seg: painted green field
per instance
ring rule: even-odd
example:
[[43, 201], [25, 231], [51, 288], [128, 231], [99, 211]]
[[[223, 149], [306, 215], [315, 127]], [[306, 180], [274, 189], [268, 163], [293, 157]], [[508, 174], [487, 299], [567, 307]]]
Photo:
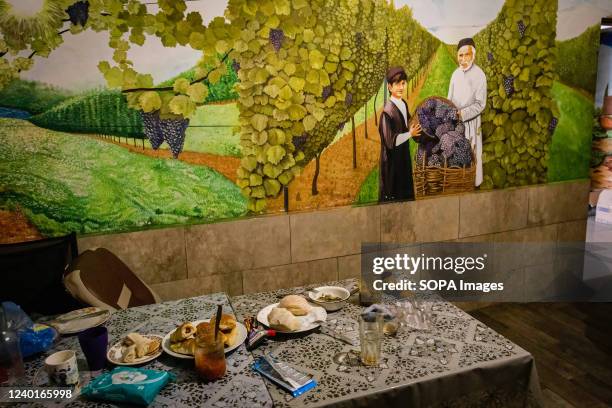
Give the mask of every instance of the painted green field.
[[81, 233], [122, 231], [153, 226], [206, 222], [246, 214], [246, 202], [238, 187], [217, 172], [206, 167], [189, 165], [177, 160], [156, 159], [132, 153], [121, 147], [86, 137], [43, 129], [16, 119], [1, 119], [0, 127], [0, 207], [10, 209], [19, 206], [33, 223], [44, 235], [51, 236], [73, 231]]
[[591, 148], [594, 102], [576, 90], [559, 82], [554, 82], [552, 90], [554, 98], [559, 108], [560, 114], [559, 122], [554, 134], [549, 154], [548, 181], [556, 181], [576, 179], [589, 177], [589, 168], [591, 156]]

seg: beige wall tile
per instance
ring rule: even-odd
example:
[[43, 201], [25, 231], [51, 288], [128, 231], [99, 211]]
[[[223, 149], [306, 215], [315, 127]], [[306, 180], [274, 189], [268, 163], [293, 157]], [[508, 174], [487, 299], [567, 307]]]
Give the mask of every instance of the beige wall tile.
[[224, 292], [231, 296], [242, 295], [242, 272], [233, 272], [227, 274], [193, 278], [163, 283], [152, 285], [152, 289], [165, 301], [198, 296], [218, 292]]
[[402, 244], [407, 243], [419, 243], [449, 240], [458, 238], [459, 218], [459, 196], [447, 196], [407, 202], [385, 204], [380, 206], [381, 212], [381, 242]]
[[503, 271], [512, 270], [532, 265], [540, 265], [554, 262], [557, 251], [556, 243], [557, 237], [557, 225], [546, 225], [546, 226], [527, 228], [511, 231], [507, 231], [495, 234], [495, 247], [493, 260], [496, 270]]
[[252, 270], [243, 271], [243, 290], [245, 294], [260, 292], [292, 287], [332, 281], [338, 279], [337, 258], [329, 258], [318, 260], [264, 268]]
[[567, 293], [568, 277], [565, 272], [561, 272], [555, 267], [555, 263], [549, 263], [547, 264], [525, 267], [525, 301], [540, 301], [553, 300], [562, 296]]
[[590, 185], [590, 181], [586, 180], [575, 181], [552, 183], [527, 188], [529, 200], [529, 214], [528, 221], [530, 225], [537, 224], [548, 224], [587, 218], [587, 206], [589, 198]]
[[380, 206], [366, 206], [354, 208], [346, 207], [335, 209], [290, 215], [291, 233], [291, 258], [293, 263], [298, 262], [335, 257], [360, 253], [362, 243], [376, 243], [380, 241]]
[[186, 227], [185, 231], [188, 277], [208, 276], [243, 270], [275, 265], [283, 265], [291, 262], [290, 253], [289, 217], [285, 215], [275, 216], [258, 217], [244, 220]]
[[338, 266], [338, 278], [341, 280], [351, 278], [361, 278], [361, 253], [356, 255], [351, 255], [337, 258]]
[[79, 237], [78, 242], [79, 251], [83, 252], [88, 249], [103, 247], [109, 250], [119, 257], [125, 264], [148, 284], [152, 284], [173, 281], [187, 278], [187, 274], [184, 242], [184, 228], [168, 228], [116, 234]]
[[557, 240], [561, 242], [584, 242], [586, 238], [587, 222], [586, 218], [583, 220], [573, 221], [561, 223], [557, 224], [558, 231], [557, 236]]
[[482, 235], [504, 231], [520, 229], [526, 227], [527, 221], [527, 189], [512, 189], [497, 190], [460, 195], [459, 238]]

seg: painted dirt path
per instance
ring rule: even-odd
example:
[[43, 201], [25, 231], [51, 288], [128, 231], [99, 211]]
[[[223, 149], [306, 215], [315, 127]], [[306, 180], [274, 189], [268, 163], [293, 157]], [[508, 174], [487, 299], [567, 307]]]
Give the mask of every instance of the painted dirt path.
[[[180, 154], [178, 159], [184, 162], [197, 165], [201, 165], [209, 167], [217, 171], [222, 174], [231, 181], [235, 182], [237, 178], [236, 173], [240, 163], [240, 158], [235, 157], [188, 151], [184, 151]], [[126, 148], [131, 152], [145, 155], [151, 157], [169, 159], [173, 158], [169, 149], [162, 149], [154, 150], [150, 148], [143, 148], [140, 146], [126, 143], [96, 135], [90, 135], [90, 137]]]

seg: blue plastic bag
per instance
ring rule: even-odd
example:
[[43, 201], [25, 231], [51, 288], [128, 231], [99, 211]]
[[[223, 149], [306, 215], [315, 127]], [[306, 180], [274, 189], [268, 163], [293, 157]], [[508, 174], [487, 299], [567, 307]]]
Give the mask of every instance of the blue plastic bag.
[[81, 394], [87, 398], [92, 399], [107, 401], [130, 403], [142, 405], [146, 405], [150, 404], [165, 385], [176, 378], [171, 372], [128, 367], [116, 367], [116, 368], [93, 379], [82, 389]]
[[16, 304], [12, 302], [3, 302], [2, 306], [5, 312], [8, 324], [11, 329], [17, 332], [19, 339], [20, 348], [23, 359], [24, 358], [40, 352], [48, 350], [52, 345], [57, 335], [56, 331], [52, 328], [48, 326], [37, 324], [35, 325], [26, 313]]

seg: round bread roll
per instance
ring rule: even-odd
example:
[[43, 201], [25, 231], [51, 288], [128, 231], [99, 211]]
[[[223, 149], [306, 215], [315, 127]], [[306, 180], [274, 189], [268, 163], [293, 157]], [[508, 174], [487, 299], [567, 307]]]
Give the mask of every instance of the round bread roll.
[[[222, 314], [220, 321], [219, 329], [224, 332], [228, 332], [235, 328], [236, 326], [236, 322], [235, 317], [227, 314]], [[210, 324], [214, 327], [215, 323], [215, 316], [213, 316], [210, 320]]]
[[299, 319], [296, 318], [293, 313], [286, 309], [285, 308], [275, 307], [270, 312], [268, 315], [268, 322], [270, 327], [277, 330], [284, 331], [295, 331], [299, 329], [301, 325]]
[[279, 303], [279, 308], [283, 308], [289, 310], [293, 315], [298, 316], [302, 316], [306, 315], [310, 311], [311, 307], [305, 298], [301, 296], [297, 295], [288, 295], [283, 297]]

